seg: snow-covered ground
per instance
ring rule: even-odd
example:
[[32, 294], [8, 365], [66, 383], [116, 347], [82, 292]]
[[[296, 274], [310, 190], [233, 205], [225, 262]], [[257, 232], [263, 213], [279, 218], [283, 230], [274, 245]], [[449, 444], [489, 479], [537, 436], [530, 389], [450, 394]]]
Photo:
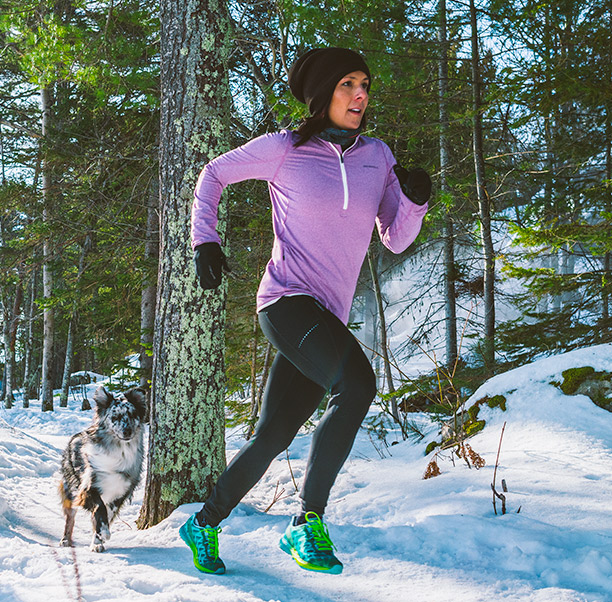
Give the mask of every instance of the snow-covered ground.
[[[300, 569], [276, 544], [298, 502], [285, 454], [276, 459], [266, 475], [224, 524], [219, 546], [229, 572], [223, 576], [202, 575], [192, 566], [191, 553], [178, 537], [178, 528], [200, 505], [183, 505], [158, 526], [142, 532], [134, 528], [143, 494], [142, 486], [114, 524], [105, 554], [89, 552], [90, 528], [87, 513], [78, 512], [74, 549], [57, 548], [64, 523], [56, 489], [60, 453], [69, 436], [87, 425], [92, 414], [71, 408], [43, 414], [39, 408], [0, 410], [0, 598], [1, 602], [109, 601], [194, 602], [287, 602], [530, 601], [543, 602], [612, 601], [612, 415], [582, 396], [565, 396], [552, 384], [565, 368], [588, 365], [612, 372], [612, 345], [602, 345], [538, 361], [487, 381], [473, 398], [503, 393], [507, 398], [507, 411], [482, 409], [479, 418], [485, 418], [488, 426], [469, 443], [487, 461], [484, 469], [470, 469], [461, 461], [440, 460], [441, 476], [426, 480], [421, 479], [429, 459], [424, 456], [425, 444], [437, 435], [425, 416], [416, 417], [430, 433], [422, 443], [400, 442], [380, 454], [363, 432], [335, 485], [326, 520], [346, 570], [339, 576], [309, 573]], [[496, 482], [507, 481], [507, 515], [493, 514], [491, 484], [503, 422], [506, 422]], [[302, 477], [310, 436], [301, 434], [288, 450], [297, 484]], [[243, 443], [237, 431], [227, 433], [228, 457]], [[276, 488], [288, 495], [265, 510], [274, 499]]]

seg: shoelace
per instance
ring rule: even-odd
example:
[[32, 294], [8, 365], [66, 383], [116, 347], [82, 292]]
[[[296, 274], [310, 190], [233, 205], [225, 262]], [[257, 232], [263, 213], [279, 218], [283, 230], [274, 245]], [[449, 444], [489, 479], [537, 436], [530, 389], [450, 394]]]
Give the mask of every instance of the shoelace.
[[336, 549], [329, 535], [327, 527], [321, 520], [317, 514], [313, 512], [308, 512], [306, 515], [307, 525], [309, 526], [313, 536], [316, 549], [321, 552], [330, 552], [334, 549]]
[[203, 546], [208, 557], [217, 560], [219, 553], [218, 535], [221, 531], [221, 527], [203, 527], [195, 529], [196, 536], [200, 537], [204, 545]]

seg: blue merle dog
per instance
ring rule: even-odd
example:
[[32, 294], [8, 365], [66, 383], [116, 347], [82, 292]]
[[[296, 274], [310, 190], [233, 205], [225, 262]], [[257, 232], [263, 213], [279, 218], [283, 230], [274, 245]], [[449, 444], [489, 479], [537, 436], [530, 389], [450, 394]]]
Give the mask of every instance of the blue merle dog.
[[104, 552], [104, 541], [110, 538], [109, 526], [123, 505], [132, 495], [141, 475], [144, 453], [143, 438], [146, 409], [146, 392], [143, 388], [135, 387], [115, 397], [101, 385], [93, 394], [96, 406], [92, 424], [87, 429], [76, 434], [71, 438], [62, 456], [60, 492], [66, 521], [61, 546], [72, 546], [72, 535], [77, 507], [81, 506], [92, 514], [93, 534], [90, 550], [97, 552]]

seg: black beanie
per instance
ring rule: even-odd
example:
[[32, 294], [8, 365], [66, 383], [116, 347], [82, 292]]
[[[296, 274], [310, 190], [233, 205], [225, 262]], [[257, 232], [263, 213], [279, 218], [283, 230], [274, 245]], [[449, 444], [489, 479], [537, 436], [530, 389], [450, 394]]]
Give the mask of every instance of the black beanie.
[[370, 78], [370, 71], [362, 56], [356, 52], [343, 48], [332, 47], [312, 49], [298, 59], [291, 67], [289, 73], [289, 85], [292, 93], [297, 100], [308, 105], [311, 115], [315, 114], [326, 108], [330, 101], [337, 83], [345, 76], [354, 71], [362, 71]]

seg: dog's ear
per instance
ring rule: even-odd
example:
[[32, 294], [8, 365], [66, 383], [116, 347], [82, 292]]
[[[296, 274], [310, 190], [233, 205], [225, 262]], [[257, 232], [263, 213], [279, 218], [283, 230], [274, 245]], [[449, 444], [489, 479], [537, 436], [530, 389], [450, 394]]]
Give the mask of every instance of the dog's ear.
[[125, 392], [126, 399], [132, 403], [137, 410], [139, 416], [141, 420], [144, 420], [147, 413], [147, 392], [144, 388], [140, 387], [135, 387]]
[[96, 404], [99, 408], [104, 409], [108, 408], [114, 399], [111, 393], [108, 392], [103, 386], [99, 386], [94, 393], [93, 398]]

